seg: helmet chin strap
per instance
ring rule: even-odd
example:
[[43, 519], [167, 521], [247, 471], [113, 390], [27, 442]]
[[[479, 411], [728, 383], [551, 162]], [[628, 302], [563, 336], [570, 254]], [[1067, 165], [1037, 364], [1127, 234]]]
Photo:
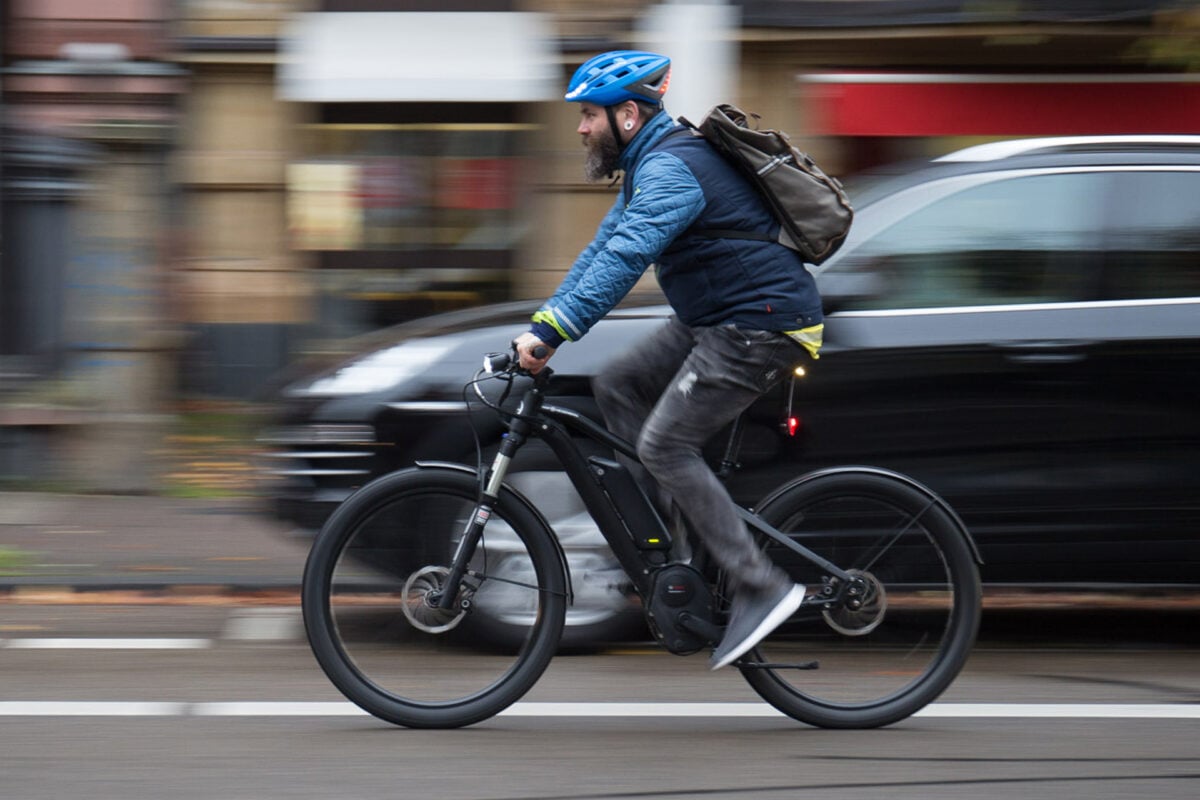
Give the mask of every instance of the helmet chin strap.
[[617, 146], [618, 154], [622, 154], [627, 146], [622, 137], [618, 127], [613, 106], [605, 106], [606, 115]]

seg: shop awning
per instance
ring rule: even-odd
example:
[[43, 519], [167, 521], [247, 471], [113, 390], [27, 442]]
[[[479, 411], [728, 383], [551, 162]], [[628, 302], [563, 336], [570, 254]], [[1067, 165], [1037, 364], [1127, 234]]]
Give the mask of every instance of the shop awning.
[[845, 73], [808, 75], [802, 78], [815, 133], [848, 136], [919, 136], [1143, 134], [1200, 133], [1200, 74], [1132, 75], [972, 75]]
[[541, 14], [514, 12], [327, 12], [296, 15], [285, 31], [282, 61], [279, 72], [279, 93], [282, 99], [307, 102], [516, 102], [546, 100], [562, 94], [559, 60], [548, 20]]

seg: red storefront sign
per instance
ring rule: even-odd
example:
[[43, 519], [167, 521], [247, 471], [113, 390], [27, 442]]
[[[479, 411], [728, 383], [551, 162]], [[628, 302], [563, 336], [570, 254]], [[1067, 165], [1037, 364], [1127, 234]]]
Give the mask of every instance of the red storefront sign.
[[805, 76], [803, 82], [815, 134], [851, 136], [1081, 135], [1094, 134], [1200, 134], [1200, 75], [967, 75], [843, 73]]

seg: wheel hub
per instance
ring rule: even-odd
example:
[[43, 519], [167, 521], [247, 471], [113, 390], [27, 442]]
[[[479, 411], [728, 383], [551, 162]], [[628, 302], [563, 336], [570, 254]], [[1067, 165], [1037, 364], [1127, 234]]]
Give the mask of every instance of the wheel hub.
[[875, 630], [883, 620], [887, 610], [887, 597], [883, 584], [871, 573], [858, 570], [850, 570], [851, 579], [847, 584], [841, 606], [823, 610], [822, 614], [827, 624], [834, 630], [846, 636], [863, 636]]
[[406, 580], [403, 590], [403, 600], [402, 607], [405, 618], [416, 628], [427, 633], [438, 634], [448, 632], [457, 626], [465, 616], [469, 607], [469, 601], [465, 598], [461, 598], [449, 609], [442, 609], [437, 606], [445, 580], [449, 573], [448, 568], [439, 566], [426, 566], [415, 572]]

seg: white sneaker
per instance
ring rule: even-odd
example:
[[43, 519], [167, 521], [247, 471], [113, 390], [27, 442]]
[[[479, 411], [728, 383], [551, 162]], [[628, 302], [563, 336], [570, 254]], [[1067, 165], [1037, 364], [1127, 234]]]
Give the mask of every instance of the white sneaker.
[[794, 584], [781, 590], [770, 593], [765, 596], [753, 596], [746, 600], [736, 597], [728, 626], [720, 644], [715, 650], [710, 661], [710, 669], [717, 670], [734, 662], [794, 614], [803, 601], [805, 587], [800, 584]]

